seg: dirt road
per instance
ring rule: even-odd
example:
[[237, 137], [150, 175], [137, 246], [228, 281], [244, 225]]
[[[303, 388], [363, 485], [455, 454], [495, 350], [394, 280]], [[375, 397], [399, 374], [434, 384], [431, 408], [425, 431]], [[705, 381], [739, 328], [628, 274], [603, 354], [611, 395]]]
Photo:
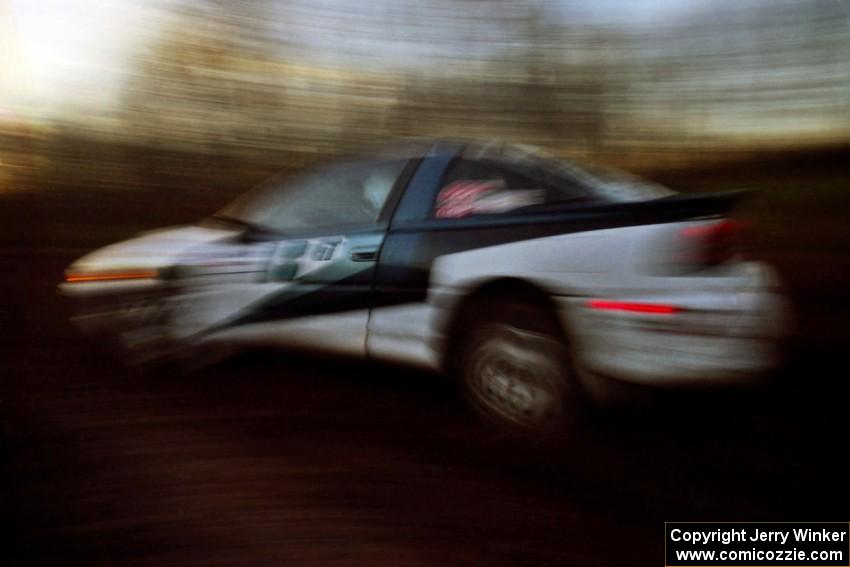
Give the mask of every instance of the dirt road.
[[840, 355], [813, 366], [814, 354], [796, 358], [768, 391], [708, 396], [675, 396], [654, 409], [604, 415], [552, 454], [516, 453], [510, 445], [483, 432], [458, 401], [449, 383], [439, 378], [376, 365], [302, 358], [286, 353], [251, 353], [193, 375], [131, 373], [71, 330], [54, 286], [76, 250], [8, 248], [3, 251], [0, 289], [3, 293], [0, 396], [4, 427], [1, 456], [4, 565], [440, 565], [522, 566], [553, 565], [661, 565], [663, 520], [847, 520], [846, 392], [847, 364], [832, 366]]

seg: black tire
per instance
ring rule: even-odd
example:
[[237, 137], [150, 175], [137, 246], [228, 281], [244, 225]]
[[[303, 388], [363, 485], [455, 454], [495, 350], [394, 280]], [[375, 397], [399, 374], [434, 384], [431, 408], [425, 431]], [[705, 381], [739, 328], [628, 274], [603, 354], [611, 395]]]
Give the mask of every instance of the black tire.
[[551, 310], [540, 304], [494, 299], [477, 303], [464, 316], [465, 324], [458, 337], [459, 343], [454, 357], [453, 371], [459, 379], [465, 397], [476, 413], [505, 433], [540, 439], [559, 438], [571, 433], [578, 424], [584, 410], [584, 395], [573, 372], [565, 336]]

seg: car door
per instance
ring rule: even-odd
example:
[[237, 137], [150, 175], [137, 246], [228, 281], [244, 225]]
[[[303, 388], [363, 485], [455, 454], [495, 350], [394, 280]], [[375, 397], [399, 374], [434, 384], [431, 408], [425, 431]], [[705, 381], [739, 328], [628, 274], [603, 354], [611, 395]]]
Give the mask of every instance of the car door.
[[[376, 289], [380, 297], [369, 321], [368, 348], [371, 356], [436, 368], [441, 365], [440, 318], [444, 316], [441, 298], [436, 297], [432, 288], [434, 266], [442, 259], [465, 252], [489, 249], [514, 242], [531, 240], [560, 232], [563, 228], [559, 223], [539, 222], [539, 211], [552, 203], [571, 197], [576, 202], [585, 202], [581, 187], [556, 187], [543, 177], [527, 173], [506, 163], [466, 155], [462, 152], [430, 156], [412, 179], [398, 207], [382, 249], [376, 277]], [[465, 269], [482, 269], [494, 278], [510, 273], [528, 259], [504, 255], [494, 259], [488, 252], [465, 254]]]
[[198, 340], [232, 341], [327, 349], [348, 354], [364, 354], [369, 311], [374, 299], [373, 281], [378, 254], [387, 228], [387, 210], [403, 183], [409, 165], [406, 159], [350, 163], [323, 169], [291, 181], [264, 186], [241, 199], [216, 216], [222, 222], [238, 223], [245, 227], [239, 238], [195, 251], [181, 266], [182, 304], [176, 334]]

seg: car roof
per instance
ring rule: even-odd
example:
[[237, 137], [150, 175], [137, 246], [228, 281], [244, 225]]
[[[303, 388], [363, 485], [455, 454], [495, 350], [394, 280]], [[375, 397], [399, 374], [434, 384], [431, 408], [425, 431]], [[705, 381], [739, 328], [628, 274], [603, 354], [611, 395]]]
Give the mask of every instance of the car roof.
[[514, 167], [524, 166], [547, 171], [563, 178], [578, 180], [599, 196], [612, 201], [627, 201], [651, 199], [673, 195], [675, 191], [625, 172], [609, 167], [576, 163], [550, 154], [538, 147], [526, 144], [506, 142], [498, 140], [476, 140], [417, 138], [402, 138], [386, 144], [376, 152], [360, 154], [360, 160], [422, 159], [426, 157], [449, 156], [461, 156], [471, 159], [487, 160]]

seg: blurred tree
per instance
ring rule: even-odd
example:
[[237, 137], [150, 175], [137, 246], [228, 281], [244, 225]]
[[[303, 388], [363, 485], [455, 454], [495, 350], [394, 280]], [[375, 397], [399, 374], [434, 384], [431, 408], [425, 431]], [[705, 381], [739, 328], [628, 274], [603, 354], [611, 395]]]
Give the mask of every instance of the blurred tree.
[[276, 82], [274, 75], [264, 76], [258, 71], [268, 59], [270, 28], [263, 15], [268, 3], [255, 1], [234, 3], [209, 0], [184, 6], [174, 13], [172, 21], [165, 25], [155, 41], [138, 55], [134, 72], [125, 87], [119, 109], [129, 136], [145, 144], [163, 144], [218, 153], [230, 151], [239, 146], [265, 146], [263, 138], [277, 133], [263, 125], [284, 105], [283, 91]]
[[463, 71], [437, 75], [432, 71], [407, 74], [403, 90], [390, 121], [394, 129], [407, 135], [442, 135], [469, 137], [494, 137], [520, 140], [560, 150], [565, 146], [584, 148], [598, 144], [604, 135], [607, 98], [616, 88], [610, 79], [604, 54], [608, 42], [617, 38], [600, 33], [577, 33], [557, 18], [553, 18], [539, 5], [523, 5], [523, 10], [505, 13], [496, 11], [490, 16], [496, 20], [490, 27], [499, 30], [499, 37], [487, 38], [491, 45], [489, 56], [480, 61], [469, 61], [459, 67]]

